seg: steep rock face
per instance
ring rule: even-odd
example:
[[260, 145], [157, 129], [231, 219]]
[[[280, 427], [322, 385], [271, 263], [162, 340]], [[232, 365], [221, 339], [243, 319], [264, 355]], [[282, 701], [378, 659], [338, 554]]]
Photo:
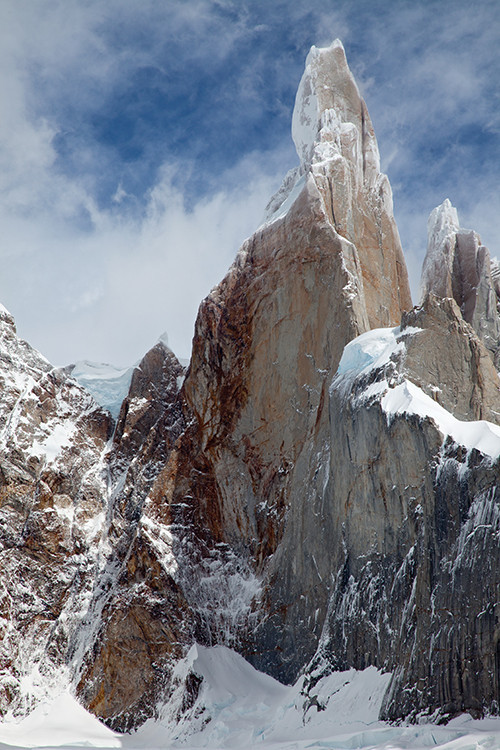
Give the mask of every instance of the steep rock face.
[[108, 510], [108, 529], [109, 555], [98, 573], [85, 619], [73, 635], [71, 653], [77, 676], [77, 695], [88, 708], [114, 728], [125, 731], [151, 717], [158, 700], [167, 693], [169, 677], [173, 666], [193, 640], [193, 615], [175, 578], [179, 564], [173, 553], [169, 510], [160, 491], [169, 481], [166, 460], [177, 439], [186, 427], [177, 392], [185, 370], [170, 350], [160, 341], [145, 356], [133, 372], [128, 395], [122, 405], [107, 461], [109, 469], [111, 491]]
[[100, 561], [104, 539], [106, 500], [104, 458], [112, 422], [85, 390], [54, 368], [37, 352], [17, 337], [13, 318], [3, 308], [0, 312], [0, 373], [2, 398], [0, 404], [0, 529], [1, 585], [0, 625], [2, 640], [1, 650], [0, 709], [27, 710], [36, 699], [38, 690], [60, 679], [60, 670], [64, 669], [71, 630], [84, 611], [92, 589], [93, 577]]
[[[392, 211], [392, 193], [387, 177], [380, 173], [380, 161], [377, 143], [368, 111], [348, 66], [342, 44], [337, 39], [328, 49], [312, 48], [307, 58], [305, 71], [298, 89], [292, 123], [292, 134], [301, 162], [294, 179], [300, 180], [302, 175], [311, 174], [322, 197], [326, 215], [337, 232], [357, 248], [370, 328], [398, 324], [402, 311], [412, 307], [405, 263], [397, 230]], [[282, 197], [279, 193], [271, 202], [272, 209], [279, 212], [277, 204]], [[290, 175], [285, 184], [290, 185]]]
[[[228, 275], [201, 305], [196, 326], [190, 367], [183, 393], [196, 422], [172, 457], [176, 464], [175, 483], [167, 499], [173, 508], [187, 508], [196, 538], [209, 546], [226, 543], [259, 575], [264, 574], [264, 609], [281, 612], [249, 647], [254, 662], [286, 680], [292, 679], [315, 651], [327, 603], [324, 588], [318, 598], [316, 620], [310, 621], [310, 598], [298, 596], [293, 576], [286, 584], [270, 557], [276, 558], [290, 506], [301, 501], [303, 487], [312, 477], [302, 473], [301, 452], [312, 443], [320, 421], [328, 419], [325, 407], [329, 381], [335, 372], [345, 343], [372, 326], [396, 324], [410, 302], [404, 262], [392, 215], [390, 191], [386, 178], [379, 173], [377, 147], [367, 112], [345, 61], [344, 51], [338, 41], [331, 48], [312, 52], [297, 98], [293, 133], [302, 164], [271, 202], [267, 222], [245, 243]], [[310, 560], [299, 585], [313, 587], [317, 575]], [[283, 639], [283, 627], [291, 636]]]
[[[173, 444], [184, 428], [184, 424], [177, 398], [180, 385], [186, 372], [171, 350], [163, 342], [158, 342], [143, 358], [139, 364], [133, 371], [128, 393], [121, 406], [113, 439], [113, 453], [111, 461], [115, 472], [119, 470], [121, 455], [125, 460], [125, 465], [129, 468], [131, 458], [148, 443], [156, 450], [163, 450], [162, 458], [168, 455]], [[168, 435], [164, 435], [164, 441], [154, 434], [160, 425], [168, 427]], [[131, 487], [135, 484], [135, 480], [130, 480]]]
[[456, 210], [447, 199], [430, 214], [428, 225], [428, 247], [422, 274], [422, 299], [431, 292], [440, 297], [452, 297], [460, 308], [465, 321], [471, 325], [490, 352], [497, 369], [500, 369], [500, 291], [498, 283], [498, 267], [492, 263], [487, 248], [482, 245], [479, 236], [474, 232], [460, 228]]

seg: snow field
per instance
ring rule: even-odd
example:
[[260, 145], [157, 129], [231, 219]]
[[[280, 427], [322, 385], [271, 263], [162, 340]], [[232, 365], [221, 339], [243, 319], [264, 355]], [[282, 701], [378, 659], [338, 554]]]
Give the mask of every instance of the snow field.
[[[443, 443], [449, 437], [454, 442], [470, 451], [475, 449], [494, 460], [500, 455], [500, 427], [488, 421], [460, 421], [409, 380], [405, 379], [391, 388], [387, 380], [383, 379], [369, 385], [359, 399], [369, 399], [375, 396], [380, 397], [380, 402], [389, 422], [397, 415], [418, 415], [423, 419], [428, 418], [432, 420], [443, 436]], [[346, 345], [334, 380], [330, 388], [334, 389], [345, 383], [352, 383], [358, 378], [387, 365], [399, 354], [404, 352], [404, 336], [419, 334], [420, 329], [408, 327], [401, 332], [400, 328], [375, 329], [362, 334]]]
[[[493, 718], [476, 721], [464, 714], [445, 726], [429, 724], [392, 726], [377, 719], [390, 674], [382, 674], [372, 667], [360, 672], [349, 670], [322, 678], [308, 696], [304, 694], [303, 678], [291, 686], [285, 686], [256, 670], [239, 655], [222, 645], [210, 648], [194, 645], [176, 668], [179, 685], [168, 704], [160, 708], [160, 719], [149, 721], [133, 735], [119, 735], [106, 728], [94, 717], [85, 711], [68, 692], [63, 692], [51, 704], [39, 705], [35, 711], [19, 723], [7, 722], [0, 726], [0, 748], [71, 748], [84, 747], [135, 750], [182, 748], [189, 750], [208, 748], [212, 750], [255, 748], [266, 750], [317, 750], [321, 748], [373, 750], [422, 750], [433, 747], [442, 750], [500, 750], [500, 718]], [[183, 693], [183, 680], [190, 671], [202, 679], [199, 695], [191, 709], [179, 720], [178, 715]]]

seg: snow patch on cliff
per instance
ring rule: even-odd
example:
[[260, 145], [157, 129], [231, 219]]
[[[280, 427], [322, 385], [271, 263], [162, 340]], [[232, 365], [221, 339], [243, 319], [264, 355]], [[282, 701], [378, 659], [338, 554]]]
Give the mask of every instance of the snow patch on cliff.
[[[388, 382], [387, 369], [391, 363], [395, 364], [400, 354], [404, 356], [405, 346], [405, 337], [419, 333], [421, 329], [408, 327], [401, 331], [400, 328], [371, 330], [361, 335], [346, 345], [335, 377], [331, 386], [331, 391], [340, 387], [352, 389], [355, 383], [361, 384], [364, 379], [369, 380], [361, 392], [356, 391], [356, 400], [357, 404], [377, 398], [390, 423], [398, 415], [417, 415], [423, 419], [431, 419], [442, 434], [445, 441], [449, 437], [454, 442], [470, 451], [474, 449], [495, 460], [500, 454], [500, 427], [485, 420], [465, 422], [460, 420], [435, 401], [422, 390], [394, 368], [394, 378]], [[371, 379], [368, 377], [371, 373], [375, 376]], [[376, 377], [376, 370], [381, 374]]]
[[30, 454], [39, 458], [43, 458], [50, 463], [54, 462], [62, 453], [65, 448], [71, 447], [72, 441], [77, 429], [74, 421], [68, 419], [63, 421], [58, 421], [54, 420], [46, 425], [47, 437], [41, 442], [34, 442], [29, 449]]
[[485, 420], [467, 422], [456, 419], [453, 415], [436, 402], [410, 381], [406, 380], [393, 388], [388, 389], [381, 399], [381, 406], [390, 419], [396, 415], [415, 414], [423, 418], [428, 418], [432, 419], [443, 436], [448, 436], [457, 444], [463, 446], [469, 451], [475, 449], [494, 459], [500, 456], [500, 427]]
[[87, 360], [82, 360], [68, 368], [72, 377], [91, 394], [98, 404], [109, 411], [113, 419], [117, 420], [123, 399], [127, 396], [134, 368], [135, 367], [119, 368], [109, 364], [92, 362]]

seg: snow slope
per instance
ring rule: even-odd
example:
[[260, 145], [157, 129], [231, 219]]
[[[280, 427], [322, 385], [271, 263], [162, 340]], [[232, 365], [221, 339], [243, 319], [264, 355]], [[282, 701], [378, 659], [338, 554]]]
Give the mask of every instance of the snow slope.
[[[263, 750], [311, 750], [323, 748], [390, 750], [416, 750], [432, 747], [442, 750], [500, 750], [500, 718], [473, 721], [467, 714], [444, 726], [430, 724], [393, 726], [377, 720], [381, 701], [390, 676], [369, 668], [361, 672], [351, 670], [323, 677], [306, 696], [302, 677], [294, 686], [284, 686], [268, 676], [258, 672], [236, 653], [222, 646], [207, 648], [195, 645], [177, 668], [179, 684], [169, 704], [163, 707], [160, 720], [151, 720], [133, 735], [119, 735], [110, 731], [89, 714], [67, 693], [63, 693], [50, 705], [39, 706], [32, 714], [19, 723], [6, 723], [0, 726], [0, 748], [23, 748], [42, 747], [65, 748], [85, 747], [135, 750], [150, 748], [186, 748], [236, 749], [257, 747]], [[190, 672], [202, 679], [198, 698], [179, 722], [178, 713], [183, 697], [184, 680]]]
[[20, 722], [8, 721], [0, 725], [0, 747], [21, 747], [25, 748], [44, 747], [84, 747], [117, 748], [123, 747], [121, 738], [106, 727], [82, 707], [66, 690], [50, 703], [39, 704], [35, 710]]
[[[366, 387], [363, 393], [356, 397], [361, 401], [367, 400], [375, 396], [379, 396], [381, 405], [389, 421], [397, 414], [416, 415], [433, 420], [445, 440], [449, 437], [455, 443], [465, 447], [468, 452], [475, 449], [495, 460], [500, 454], [500, 427], [488, 421], [461, 421], [427, 395], [423, 390], [406, 378], [395, 384], [382, 377]], [[398, 328], [375, 329], [360, 335], [345, 347], [336, 375], [331, 387], [335, 388], [342, 386], [343, 382], [351, 383], [356, 379], [365, 377], [376, 370], [382, 370], [399, 355], [404, 354], [404, 339], [408, 336], [419, 334], [420, 328], [407, 328], [402, 331]]]

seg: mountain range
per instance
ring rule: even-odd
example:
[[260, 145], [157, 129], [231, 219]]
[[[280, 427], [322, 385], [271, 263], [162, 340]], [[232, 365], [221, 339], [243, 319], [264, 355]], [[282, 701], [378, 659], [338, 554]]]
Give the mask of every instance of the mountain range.
[[23, 716], [63, 687], [110, 728], [125, 733], [158, 716], [161, 706], [176, 705], [173, 723], [199, 718], [199, 699], [206, 677], [187, 656], [212, 645], [238, 653], [256, 669], [288, 686], [302, 678], [303, 712], [324, 710], [332, 697], [323, 688], [332, 674], [345, 670], [375, 668], [384, 674], [380, 718], [394, 721], [449, 720], [459, 714], [499, 714], [500, 695], [500, 270], [475, 232], [460, 228], [457, 213], [448, 200], [431, 212], [419, 305], [413, 305], [387, 177], [381, 173], [378, 147], [368, 111], [347, 64], [343, 46], [337, 39], [329, 48], [311, 48], [297, 94], [291, 129], [300, 162], [269, 202], [264, 222], [239, 250], [226, 276], [199, 306], [189, 366], [180, 363], [162, 338], [131, 371], [97, 372], [86, 364], [56, 369], [17, 335], [13, 317], [0, 309], [0, 631], [0, 711], [5, 715]]

